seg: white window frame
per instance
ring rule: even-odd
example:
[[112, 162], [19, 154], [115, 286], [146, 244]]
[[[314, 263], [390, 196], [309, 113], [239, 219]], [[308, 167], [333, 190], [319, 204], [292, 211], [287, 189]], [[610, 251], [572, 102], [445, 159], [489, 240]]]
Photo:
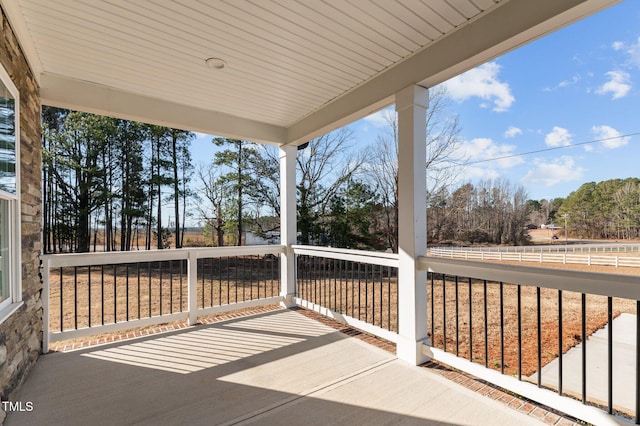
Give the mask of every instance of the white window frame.
[[8, 297], [0, 302], [0, 324], [4, 321], [22, 305], [22, 280], [21, 271], [22, 267], [21, 256], [21, 213], [20, 142], [20, 102], [19, 91], [2, 65], [0, 63], [0, 79], [14, 99], [15, 111], [14, 117], [15, 121], [16, 157], [16, 193], [13, 194], [0, 190], [0, 198], [8, 202], [8, 206], [5, 212], [9, 225], [8, 234], [9, 260], [3, 264], [9, 269], [3, 272], [3, 281], [7, 281], [9, 292]]

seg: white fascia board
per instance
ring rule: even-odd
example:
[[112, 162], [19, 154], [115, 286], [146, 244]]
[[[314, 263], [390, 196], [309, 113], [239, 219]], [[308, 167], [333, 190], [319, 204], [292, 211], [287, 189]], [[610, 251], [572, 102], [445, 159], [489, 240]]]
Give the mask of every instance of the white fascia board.
[[39, 77], [43, 70], [43, 67], [27, 26], [26, 22], [22, 13], [19, 2], [14, 0], [0, 0], [0, 4], [9, 22], [29, 65], [38, 83], [39, 83]]
[[147, 96], [127, 92], [102, 85], [49, 73], [40, 76], [41, 87], [40, 91], [42, 104], [114, 117], [219, 136], [256, 142], [279, 145], [285, 141], [286, 133], [285, 128], [214, 111], [207, 110]]
[[459, 74], [529, 42], [612, 5], [621, 0], [571, 0], [555, 1], [505, 0], [492, 9], [401, 62], [389, 68], [370, 80], [328, 103], [317, 111], [302, 119], [290, 127], [287, 136], [287, 143], [299, 144], [363, 117], [393, 102], [393, 96], [401, 90], [412, 85], [432, 87]]

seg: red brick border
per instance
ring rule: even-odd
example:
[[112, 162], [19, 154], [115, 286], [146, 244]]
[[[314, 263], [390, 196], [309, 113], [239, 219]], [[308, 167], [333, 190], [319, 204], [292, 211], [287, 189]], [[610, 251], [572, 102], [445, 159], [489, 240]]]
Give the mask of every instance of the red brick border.
[[[188, 328], [189, 326], [186, 320], [182, 320], [169, 323], [127, 330], [83, 338], [62, 341], [50, 343], [49, 348], [49, 352], [61, 352], [110, 343], [171, 331]], [[264, 313], [282, 309], [282, 307], [275, 305], [267, 305], [265, 306], [236, 310], [214, 315], [199, 317], [196, 325], [207, 324], [211, 324], [231, 319]]]
[[[454, 370], [446, 365], [431, 361], [420, 366], [428, 369], [432, 372], [461, 385], [474, 392], [502, 403], [513, 409], [529, 415], [538, 419], [549, 425], [562, 426], [582, 426], [576, 420], [554, 410], [503, 390], [491, 384], [466, 373]], [[80, 339], [55, 342], [50, 345], [50, 351], [66, 351], [125, 340], [170, 331], [188, 328], [187, 320], [164, 324]], [[306, 317], [317, 321], [346, 335], [360, 340], [394, 354], [397, 346], [392, 342], [367, 333], [311, 310], [295, 307], [292, 310]], [[254, 308], [248, 308], [199, 318], [197, 324], [211, 324], [235, 318], [240, 318], [284, 309], [276, 304]]]

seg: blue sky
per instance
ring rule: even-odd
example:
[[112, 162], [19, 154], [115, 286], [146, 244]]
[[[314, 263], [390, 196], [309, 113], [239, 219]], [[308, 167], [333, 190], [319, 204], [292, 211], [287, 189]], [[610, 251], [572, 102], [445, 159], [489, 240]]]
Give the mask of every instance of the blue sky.
[[[628, 177], [640, 177], [640, 135], [632, 136], [640, 131], [640, 1], [628, 0], [595, 15], [520, 48], [444, 83], [453, 101], [451, 112], [458, 115], [462, 129], [458, 155], [465, 157], [471, 164], [459, 170], [459, 182], [502, 177], [514, 184], [525, 186], [531, 199], [565, 197], [585, 182]], [[358, 148], [373, 145], [383, 125], [379, 113], [351, 124]], [[204, 161], [212, 154], [211, 136], [200, 135], [194, 143], [194, 158]], [[525, 155], [518, 155], [550, 148], [557, 149]], [[484, 161], [506, 156], [513, 156], [494, 161]]]
[[[483, 178], [505, 177], [512, 183], [524, 186], [532, 199], [565, 197], [585, 182], [640, 176], [640, 136], [618, 137], [640, 132], [640, 2], [628, 0], [622, 3], [487, 63], [445, 83], [453, 101], [452, 112], [457, 113], [462, 127], [460, 155], [467, 158], [470, 163], [551, 148], [562, 147], [551, 151], [472, 164], [460, 171], [460, 180], [473, 182]], [[374, 115], [362, 123], [358, 133], [366, 134], [379, 122]], [[605, 138], [615, 138], [603, 142], [574, 145]]]

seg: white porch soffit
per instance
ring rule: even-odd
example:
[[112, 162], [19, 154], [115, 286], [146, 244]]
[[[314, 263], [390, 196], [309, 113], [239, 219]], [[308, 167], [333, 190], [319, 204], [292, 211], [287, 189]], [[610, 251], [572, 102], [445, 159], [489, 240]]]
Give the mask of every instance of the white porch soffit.
[[[0, 0], [40, 85], [42, 103], [218, 135], [277, 144], [299, 144], [392, 103], [394, 93], [414, 83], [430, 87], [523, 44], [617, 2], [613, 0], [257, 0]], [[207, 67], [206, 58], [221, 58], [227, 65], [222, 69]]]

